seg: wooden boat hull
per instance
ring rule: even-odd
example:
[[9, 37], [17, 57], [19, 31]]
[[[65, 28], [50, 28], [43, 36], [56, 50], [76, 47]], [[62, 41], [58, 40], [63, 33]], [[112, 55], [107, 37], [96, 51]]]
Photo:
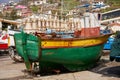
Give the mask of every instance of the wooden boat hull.
[[90, 67], [94, 65], [99, 59], [101, 55], [101, 51], [103, 47], [102, 43], [101, 45], [94, 46], [88, 47], [83, 47], [79, 48], [81, 47], [69, 48], [64, 48], [44, 49], [42, 51], [42, 56], [40, 62], [43, 62], [48, 63], [46, 64], [53, 62], [51, 63], [57, 64], [55, 63], [59, 64], [57, 63], [61, 64], [69, 70], [71, 71], [82, 70]]
[[107, 40], [110, 35], [110, 34], [97, 37], [91, 38], [86, 38], [78, 39], [80, 38], [72, 39], [41, 39], [35, 36], [28, 34], [22, 33], [18, 33], [20, 34], [15, 34], [15, 38], [16, 48], [18, 52], [18, 54], [22, 56], [24, 58], [27, 69], [31, 69], [31, 63], [34, 62], [39, 62], [39, 66], [40, 68], [44, 67], [43, 68], [47, 67], [47, 69], [51, 67], [51, 68], [55, 68], [60, 67], [60, 65], [64, 66], [66, 68], [71, 71], [83, 70], [89, 68], [95, 64], [99, 60], [101, 56], [101, 52], [103, 48], [103, 45]]

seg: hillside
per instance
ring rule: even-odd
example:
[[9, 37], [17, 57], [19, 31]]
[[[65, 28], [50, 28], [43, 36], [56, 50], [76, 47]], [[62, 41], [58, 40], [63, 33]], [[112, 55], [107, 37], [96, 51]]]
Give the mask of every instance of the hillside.
[[[0, 3], [7, 3], [11, 0], [0, 0]], [[19, 2], [19, 0], [18, 0], [14, 0], [12, 1]]]
[[120, 8], [120, 0], [106, 0], [105, 3], [109, 5], [110, 5], [110, 7], [104, 10], [101, 11], [103, 12], [109, 11], [115, 9]]

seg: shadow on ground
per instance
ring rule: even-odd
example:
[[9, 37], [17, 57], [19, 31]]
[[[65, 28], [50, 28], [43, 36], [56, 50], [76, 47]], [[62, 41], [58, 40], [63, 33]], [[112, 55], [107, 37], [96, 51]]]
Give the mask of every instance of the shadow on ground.
[[97, 65], [93, 68], [88, 71], [94, 72], [100, 74], [102, 74], [102, 76], [115, 77], [120, 78], [120, 63], [118, 62], [110, 62], [109, 60], [105, 60], [103, 59], [99, 61]]

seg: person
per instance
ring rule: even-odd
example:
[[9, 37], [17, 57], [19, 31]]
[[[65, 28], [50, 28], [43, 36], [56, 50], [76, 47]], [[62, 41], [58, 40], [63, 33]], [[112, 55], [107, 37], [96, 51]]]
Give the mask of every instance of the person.
[[46, 34], [51, 34], [52, 32], [52, 30], [48, 28], [46, 28]]

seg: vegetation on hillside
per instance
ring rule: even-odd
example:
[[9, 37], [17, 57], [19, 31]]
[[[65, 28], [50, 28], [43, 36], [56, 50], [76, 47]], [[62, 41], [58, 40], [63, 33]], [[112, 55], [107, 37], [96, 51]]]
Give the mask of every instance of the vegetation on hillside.
[[[74, 8], [78, 5], [83, 4], [79, 2], [81, 1], [77, 0], [47, 0], [49, 4], [50, 3], [51, 4], [58, 3], [58, 5], [59, 6], [55, 7], [56, 8], [52, 10], [52, 12], [54, 15], [57, 11], [58, 15], [62, 15], [63, 16], [67, 14], [69, 10], [75, 9]], [[110, 7], [105, 9], [102, 9], [101, 12], [104, 12], [118, 8], [120, 8], [120, 0], [105, 0], [105, 4], [110, 5]], [[14, 10], [10, 13], [6, 13], [4, 14], [0, 13], [0, 17], [3, 18], [10, 19], [14, 20], [19, 18], [21, 17], [16, 15], [16, 10], [12, 9]], [[44, 9], [40, 9], [43, 8], [45, 8], [41, 5], [42, 6], [38, 6], [32, 5], [34, 6], [30, 6], [29, 7], [33, 13], [41, 13], [38, 11], [42, 10], [46, 10]], [[35, 1], [33, 0], [20, 0], [20, 3], [18, 4], [22, 4], [28, 6], [26, 5], [30, 5], [27, 3], [30, 1]], [[82, 12], [83, 14], [84, 11], [82, 7], [79, 11], [80, 14]], [[48, 8], [45, 9], [47, 10], [49, 10], [49, 6]], [[84, 3], [88, 3], [90, 2], [86, 2]]]
[[11, 20], [15, 20], [21, 18], [21, 17], [17, 15], [17, 12], [14, 8], [12, 11], [8, 13], [9, 12], [4, 12], [4, 14], [2, 13], [0, 13], [0, 18], [8, 19]]
[[[49, 2], [47, 3], [57, 3], [60, 5], [56, 8], [60, 10], [61, 10], [62, 7], [63, 9], [63, 11], [71, 10], [72, 9], [76, 6], [82, 3], [79, 2], [79, 0], [46, 0]], [[110, 6], [110, 7], [102, 10], [100, 11], [104, 12], [118, 8], [120, 8], [120, 0], [105, 0], [105, 4], [111, 5]], [[32, 1], [34, 0], [21, 0], [20, 4], [23, 4], [28, 5], [28, 3], [26, 2]], [[63, 3], [61, 2], [63, 1]], [[56, 12], [55, 10], [54, 12]], [[89, 3], [89, 2], [88, 1], [88, 3]], [[33, 8], [32, 7], [32, 9], [33, 9]]]
[[115, 9], [120, 8], [120, 0], [106, 0], [105, 3], [109, 5], [110, 5], [110, 7], [106, 9], [100, 10], [103, 12], [109, 11]]
[[66, 15], [69, 11], [73, 9], [78, 5], [80, 4], [78, 0], [61, 0], [57, 2], [59, 3], [58, 10], [54, 10], [53, 14], [54, 13], [57, 12], [59, 14], [57, 15], [62, 15], [62, 16]]
[[31, 9], [33, 13], [37, 13], [39, 9], [39, 7], [34, 5], [29, 8]]

